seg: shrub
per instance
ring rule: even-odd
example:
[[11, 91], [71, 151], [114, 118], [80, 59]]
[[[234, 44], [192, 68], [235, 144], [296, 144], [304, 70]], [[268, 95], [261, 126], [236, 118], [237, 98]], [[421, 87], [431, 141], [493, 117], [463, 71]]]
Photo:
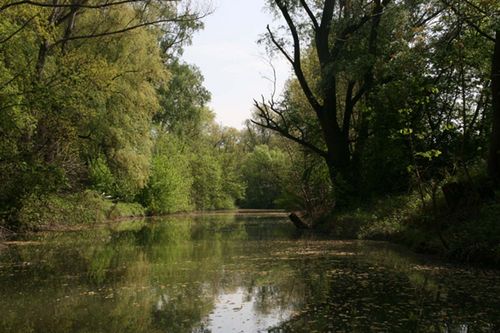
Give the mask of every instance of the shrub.
[[89, 224], [101, 223], [110, 218], [133, 216], [144, 216], [144, 209], [138, 204], [126, 204], [122, 203], [114, 204], [110, 201], [105, 199], [96, 192], [88, 190], [80, 193], [65, 195], [49, 194], [51, 195], [31, 195], [23, 199], [21, 208], [17, 218], [20, 230], [37, 230], [54, 227]]
[[181, 154], [173, 151], [169, 154], [158, 155], [153, 158], [150, 177], [147, 185], [141, 195], [141, 201], [147, 209], [149, 214], [165, 214], [190, 210], [190, 194], [192, 181], [187, 158]]
[[449, 241], [450, 245], [450, 255], [454, 258], [463, 261], [477, 261], [495, 263], [500, 264], [500, 225], [499, 221], [500, 213], [500, 204], [495, 203], [482, 206], [478, 215], [466, 219], [460, 223], [453, 224], [446, 232], [446, 237]]

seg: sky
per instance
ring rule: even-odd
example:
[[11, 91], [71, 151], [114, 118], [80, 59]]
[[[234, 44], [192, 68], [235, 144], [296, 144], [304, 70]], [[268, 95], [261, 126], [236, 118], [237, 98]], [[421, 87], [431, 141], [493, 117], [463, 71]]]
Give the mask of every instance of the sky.
[[[254, 99], [260, 99], [261, 95], [270, 96], [273, 90], [273, 84], [269, 79], [273, 77], [273, 71], [263, 45], [258, 45], [257, 41], [266, 30], [267, 24], [273, 23], [273, 16], [265, 7], [265, 0], [214, 0], [213, 5], [215, 12], [204, 19], [205, 28], [195, 34], [192, 45], [185, 48], [183, 59], [187, 62], [199, 67], [205, 79], [204, 86], [212, 93], [212, 100], [209, 106], [216, 114], [216, 121], [223, 125], [242, 129], [245, 120], [250, 118]], [[283, 58], [278, 57], [271, 60], [277, 74], [277, 91], [281, 91], [284, 83], [290, 74], [290, 67]]]

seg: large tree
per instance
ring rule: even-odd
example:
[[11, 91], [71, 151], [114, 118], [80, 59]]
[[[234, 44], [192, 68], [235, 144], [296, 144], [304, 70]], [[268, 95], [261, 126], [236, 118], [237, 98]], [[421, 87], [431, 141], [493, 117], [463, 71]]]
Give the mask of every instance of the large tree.
[[[397, 27], [382, 24], [387, 11], [393, 7], [391, 0], [357, 1], [343, 1], [329, 0], [310, 2], [303, 0], [297, 1], [274, 0], [271, 5], [286, 23], [287, 36], [280, 36], [268, 26], [267, 35], [271, 46], [285, 57], [291, 64], [297, 81], [311, 109], [321, 134], [322, 143], [313, 142], [306, 134], [301, 123], [288, 117], [289, 111], [285, 105], [274, 100], [255, 102], [258, 111], [256, 124], [277, 132], [283, 136], [302, 145], [323, 157], [328, 167], [332, 182], [338, 186], [340, 182], [346, 185], [345, 189], [356, 187], [358, 166], [357, 161], [367, 135], [366, 120], [359, 108], [360, 104], [365, 100], [376, 83], [375, 68], [378, 62], [390, 60], [387, 54], [383, 54], [381, 45], [388, 40], [387, 36], [394, 32]], [[317, 66], [312, 70], [304, 61], [306, 57]]]
[[152, 145], [151, 134], [152, 116], [159, 108], [157, 89], [168, 81], [168, 72], [164, 62], [189, 38], [191, 30], [200, 27], [198, 19], [202, 14], [190, 10], [189, 1], [149, 1], [53, 0], [47, 1], [0, 1], [0, 184], [0, 213], [9, 214], [21, 205], [23, 199], [31, 194], [77, 191], [90, 186], [97, 173], [112, 174], [111, 186], [106, 192], [120, 198], [131, 200], [148, 179]]

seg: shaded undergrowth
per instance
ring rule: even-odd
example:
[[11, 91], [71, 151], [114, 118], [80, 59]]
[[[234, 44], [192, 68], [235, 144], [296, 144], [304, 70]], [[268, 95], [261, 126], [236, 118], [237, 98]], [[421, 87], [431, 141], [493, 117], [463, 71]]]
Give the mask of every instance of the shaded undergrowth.
[[429, 197], [424, 204], [416, 194], [411, 194], [385, 197], [369, 204], [352, 209], [333, 213], [321, 222], [318, 228], [338, 238], [382, 240], [392, 241], [403, 244], [418, 252], [443, 255], [451, 259], [466, 262], [477, 262], [494, 265], [500, 265], [500, 204], [497, 199], [486, 202], [477, 202], [473, 204], [465, 204], [450, 208], [441, 192], [435, 199], [433, 206]]

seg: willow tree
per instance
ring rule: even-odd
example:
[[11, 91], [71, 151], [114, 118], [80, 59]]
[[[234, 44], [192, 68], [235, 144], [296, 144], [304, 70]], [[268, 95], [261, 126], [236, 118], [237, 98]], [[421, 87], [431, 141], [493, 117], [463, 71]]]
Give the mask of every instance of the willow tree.
[[189, 38], [191, 30], [200, 27], [198, 18], [204, 15], [190, 10], [189, 1], [131, 1], [42, 0], [38, 1], [0, 1], [0, 142], [0, 184], [0, 214], [20, 207], [23, 198], [32, 194], [77, 191], [91, 185], [93, 175], [99, 171], [113, 174], [112, 189], [106, 192], [122, 198], [131, 198], [147, 182], [151, 157], [151, 127], [153, 114], [159, 109], [157, 89], [168, 80], [168, 71], [165, 67], [165, 58]]

